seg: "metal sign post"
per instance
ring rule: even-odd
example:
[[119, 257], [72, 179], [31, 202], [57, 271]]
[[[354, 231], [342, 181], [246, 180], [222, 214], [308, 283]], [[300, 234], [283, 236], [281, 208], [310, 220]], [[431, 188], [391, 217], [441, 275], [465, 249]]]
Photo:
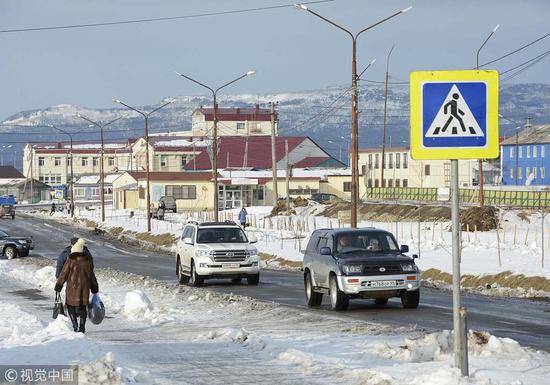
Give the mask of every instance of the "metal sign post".
[[424, 160], [451, 160], [451, 173], [452, 261], [454, 350], [455, 366], [459, 368], [463, 376], [468, 376], [467, 313], [465, 308], [461, 307], [460, 286], [461, 241], [459, 189], [460, 184], [459, 159], [484, 159], [495, 158], [499, 156], [498, 127], [498, 73], [494, 71], [464, 70], [466, 71], [420, 71], [411, 73], [410, 83], [411, 111], [411, 155], [413, 159]]

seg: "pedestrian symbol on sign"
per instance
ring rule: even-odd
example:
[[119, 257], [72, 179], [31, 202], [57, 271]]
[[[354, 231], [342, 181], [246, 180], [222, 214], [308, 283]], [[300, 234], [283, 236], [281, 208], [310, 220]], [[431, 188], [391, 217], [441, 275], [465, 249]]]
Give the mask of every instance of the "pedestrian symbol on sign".
[[455, 83], [445, 99], [434, 120], [431, 124], [426, 134], [426, 137], [433, 137], [482, 136], [484, 135], [480, 127]]

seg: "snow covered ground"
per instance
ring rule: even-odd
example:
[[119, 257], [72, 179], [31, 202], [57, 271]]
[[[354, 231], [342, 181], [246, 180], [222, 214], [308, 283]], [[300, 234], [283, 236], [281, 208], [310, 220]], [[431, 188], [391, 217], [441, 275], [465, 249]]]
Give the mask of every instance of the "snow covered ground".
[[313, 313], [239, 297], [169, 284], [140, 276], [109, 270], [98, 270], [101, 294], [107, 309], [107, 317], [101, 325], [88, 324], [86, 336], [73, 333], [66, 318], [50, 319], [53, 300], [54, 269], [50, 261], [39, 259], [0, 260], [0, 301], [3, 311], [0, 316], [0, 361], [4, 364], [58, 364], [79, 363], [81, 384], [117, 384], [124, 383], [155, 384], [327, 384], [338, 383], [387, 385], [398, 384], [456, 384], [511, 385], [544, 384], [550, 374], [550, 355], [521, 347], [513, 340], [499, 338], [482, 333], [470, 333], [470, 379], [462, 378], [452, 366], [452, 337], [448, 330], [428, 335], [412, 329], [391, 330], [386, 326], [356, 321], [319, 311]]

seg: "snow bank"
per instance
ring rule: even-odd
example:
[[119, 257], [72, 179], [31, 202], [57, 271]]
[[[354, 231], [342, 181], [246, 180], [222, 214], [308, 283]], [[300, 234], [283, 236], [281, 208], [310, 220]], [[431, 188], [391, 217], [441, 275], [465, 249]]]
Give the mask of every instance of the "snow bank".
[[199, 340], [203, 339], [214, 340], [228, 341], [237, 342], [243, 342], [247, 341], [248, 337], [248, 332], [241, 328], [240, 329], [228, 328], [223, 328], [217, 330], [209, 331], [208, 333], [199, 335], [197, 339]]
[[133, 319], [141, 319], [145, 318], [148, 313], [153, 309], [152, 303], [147, 296], [142, 290], [134, 290], [126, 293], [125, 297], [123, 313], [126, 317]]

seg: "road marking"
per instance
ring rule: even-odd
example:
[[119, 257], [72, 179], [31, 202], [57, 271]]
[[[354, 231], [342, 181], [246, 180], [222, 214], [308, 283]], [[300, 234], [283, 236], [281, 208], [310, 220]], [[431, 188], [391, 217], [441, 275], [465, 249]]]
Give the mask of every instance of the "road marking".
[[513, 325], [515, 325], [513, 326], [517, 325], [517, 323], [504, 321], [498, 320], [495, 321], [502, 324]]

